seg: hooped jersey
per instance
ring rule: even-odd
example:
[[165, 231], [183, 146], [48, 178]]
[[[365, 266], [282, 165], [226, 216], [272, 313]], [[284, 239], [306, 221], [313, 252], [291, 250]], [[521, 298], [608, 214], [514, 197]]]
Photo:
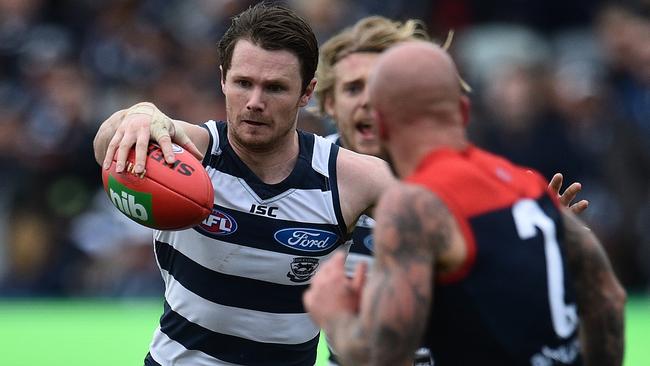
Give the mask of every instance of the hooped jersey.
[[300, 152], [294, 169], [285, 180], [277, 184], [265, 184], [239, 159], [228, 142], [226, 122], [209, 121], [204, 126], [210, 133], [210, 145], [203, 163], [213, 183], [215, 196], [212, 214], [200, 225], [192, 229], [180, 231], [156, 231], [155, 236], [155, 253], [165, 284], [165, 298], [164, 311], [150, 347], [151, 359], [162, 365], [290, 365], [311, 366], [315, 364], [319, 330], [303, 307], [302, 296], [320, 263], [330, 257], [336, 249], [349, 239], [339, 203], [336, 174], [337, 147], [321, 137], [299, 131]]
[[432, 152], [420, 164], [408, 182], [424, 186], [437, 194], [448, 207], [458, 223], [467, 246], [467, 261], [458, 271], [436, 279], [433, 302], [426, 337], [437, 366], [464, 365], [526, 365], [530, 366], [581, 365], [578, 335], [578, 321], [574, 292], [564, 253], [563, 228], [557, 198], [549, 193], [546, 182], [540, 174], [515, 165], [504, 159], [473, 146], [463, 151], [443, 149]]

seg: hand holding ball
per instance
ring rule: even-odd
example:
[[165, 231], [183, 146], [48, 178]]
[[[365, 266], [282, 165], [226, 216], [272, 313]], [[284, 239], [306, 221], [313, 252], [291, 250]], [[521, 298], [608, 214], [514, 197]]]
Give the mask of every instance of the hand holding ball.
[[135, 222], [151, 228], [162, 230], [177, 230], [196, 226], [212, 212], [214, 193], [210, 178], [201, 163], [192, 155], [177, 145], [173, 145], [176, 161], [172, 164], [166, 164], [162, 151], [158, 145], [151, 143], [148, 148], [146, 162], [146, 171], [142, 174], [132, 174], [135, 157], [135, 149], [131, 150], [126, 162], [127, 168], [123, 173], [116, 173], [114, 159], [109, 169], [102, 169], [102, 177], [104, 188], [113, 204], [124, 214]]

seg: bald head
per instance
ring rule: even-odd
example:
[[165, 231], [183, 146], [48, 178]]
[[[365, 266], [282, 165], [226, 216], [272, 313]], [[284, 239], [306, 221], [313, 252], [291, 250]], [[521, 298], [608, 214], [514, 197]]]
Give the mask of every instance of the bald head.
[[443, 147], [463, 150], [468, 144], [465, 126], [469, 116], [469, 99], [463, 95], [456, 67], [450, 56], [440, 47], [424, 41], [410, 41], [398, 44], [383, 53], [377, 60], [369, 78], [368, 93], [370, 103], [375, 112], [376, 119], [380, 127], [382, 141], [392, 161], [393, 167], [400, 177], [407, 176], [413, 172], [419, 162], [432, 150]]
[[369, 95], [371, 103], [377, 112], [386, 118], [385, 123], [390, 124], [394, 122], [407, 123], [412, 120], [427, 116], [438, 119], [440, 123], [462, 122], [462, 116], [453, 116], [458, 107], [462, 93], [457, 70], [453, 61], [446, 51], [434, 44], [423, 41], [410, 41], [401, 43], [391, 48], [382, 54], [378, 60], [369, 80]]

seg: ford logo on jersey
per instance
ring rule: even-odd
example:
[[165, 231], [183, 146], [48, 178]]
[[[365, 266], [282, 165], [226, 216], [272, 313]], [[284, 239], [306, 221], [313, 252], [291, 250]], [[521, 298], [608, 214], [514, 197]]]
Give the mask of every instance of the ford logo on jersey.
[[274, 235], [275, 240], [281, 244], [297, 250], [311, 252], [323, 251], [333, 246], [337, 242], [338, 236], [337, 234], [327, 231], [317, 229], [303, 228], [289, 228], [277, 231]]
[[213, 209], [212, 213], [200, 224], [200, 230], [210, 235], [228, 235], [233, 233], [236, 231], [238, 226], [237, 223], [232, 216], [226, 213], [216, 209]]

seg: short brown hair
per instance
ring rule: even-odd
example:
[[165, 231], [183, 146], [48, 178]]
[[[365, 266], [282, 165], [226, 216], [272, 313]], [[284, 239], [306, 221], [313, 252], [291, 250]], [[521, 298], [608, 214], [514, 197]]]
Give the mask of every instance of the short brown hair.
[[249, 8], [233, 18], [230, 26], [218, 44], [218, 52], [224, 80], [231, 65], [232, 55], [237, 41], [245, 39], [266, 50], [286, 50], [295, 54], [299, 60], [301, 66], [302, 86], [303, 94], [314, 76], [318, 61], [318, 42], [311, 27], [292, 10], [280, 5], [272, 5], [261, 2]]
[[431, 40], [423, 23], [412, 19], [405, 22], [394, 21], [380, 16], [369, 16], [360, 20], [352, 27], [345, 29], [325, 42], [322, 47], [317, 72], [318, 81], [315, 92], [318, 100], [318, 107], [321, 114], [325, 116], [325, 100], [327, 96], [333, 94], [335, 79], [334, 67], [339, 60], [352, 53], [361, 52], [373, 52], [380, 53], [399, 42], [410, 40]]

